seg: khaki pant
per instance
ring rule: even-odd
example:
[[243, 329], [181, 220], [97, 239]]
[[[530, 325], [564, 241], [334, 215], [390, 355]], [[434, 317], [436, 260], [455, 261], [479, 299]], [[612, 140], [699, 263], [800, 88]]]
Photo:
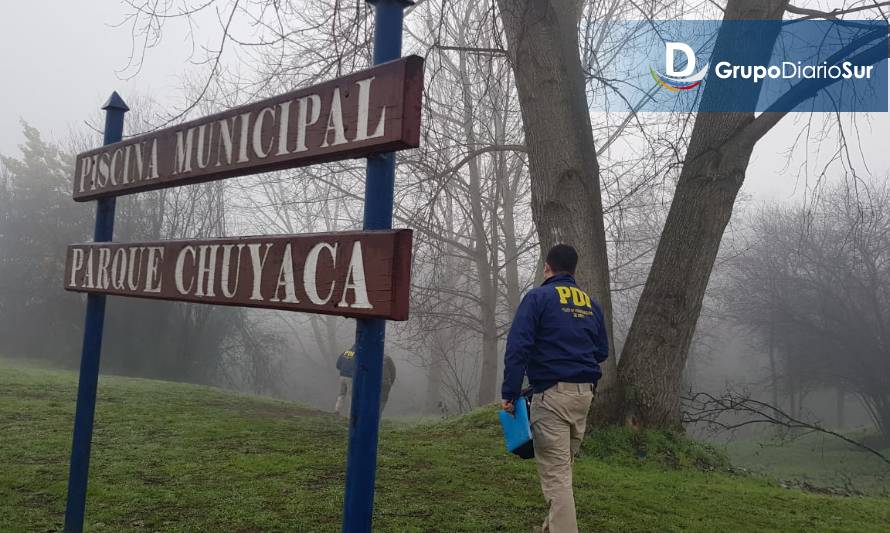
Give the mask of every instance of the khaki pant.
[[587, 416], [593, 396], [593, 384], [561, 383], [541, 393], [533, 394], [530, 414], [536, 463], [544, 497], [549, 506], [549, 513], [543, 524], [543, 531], [553, 533], [577, 533], [578, 529], [572, 483], [572, 467], [574, 456], [578, 453], [585, 430]]
[[342, 416], [348, 418], [351, 413], [352, 387], [352, 377], [339, 376], [339, 390], [334, 410]]

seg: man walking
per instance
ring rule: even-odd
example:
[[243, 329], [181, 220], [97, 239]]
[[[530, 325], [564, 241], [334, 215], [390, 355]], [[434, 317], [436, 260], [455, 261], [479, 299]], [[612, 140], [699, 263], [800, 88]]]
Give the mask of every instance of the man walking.
[[336, 367], [339, 372], [339, 385], [338, 394], [335, 405], [334, 411], [344, 417], [349, 417], [351, 412], [352, 386], [352, 382], [355, 360], [355, 345], [349, 350], [345, 351], [337, 358]]
[[502, 396], [504, 409], [512, 413], [515, 400], [520, 396], [523, 376], [527, 375], [533, 392], [530, 416], [536, 462], [543, 494], [549, 506], [549, 511], [543, 525], [543, 533], [577, 533], [578, 529], [572, 483], [572, 464], [585, 432], [586, 420], [597, 382], [601, 375], [600, 364], [608, 357], [608, 342], [601, 308], [575, 283], [574, 274], [578, 258], [575, 248], [560, 243], [550, 249], [545, 260], [543, 284], [527, 293], [517, 310], [507, 340]]

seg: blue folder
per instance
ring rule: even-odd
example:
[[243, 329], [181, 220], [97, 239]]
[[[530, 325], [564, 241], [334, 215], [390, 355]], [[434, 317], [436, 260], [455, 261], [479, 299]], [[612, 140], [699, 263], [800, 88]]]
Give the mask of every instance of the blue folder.
[[503, 410], [499, 411], [499, 418], [502, 426], [506, 448], [509, 452], [513, 453], [524, 459], [526, 459], [534, 457], [534, 451], [529, 416], [528, 401], [524, 396], [520, 396], [516, 401], [514, 405], [514, 413], [510, 414]]

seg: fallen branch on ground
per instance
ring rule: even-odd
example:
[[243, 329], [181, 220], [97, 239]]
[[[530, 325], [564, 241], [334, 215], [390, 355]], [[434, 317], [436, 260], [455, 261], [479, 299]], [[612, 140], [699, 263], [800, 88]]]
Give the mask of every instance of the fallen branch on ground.
[[[804, 421], [794, 417], [777, 407], [745, 395], [730, 391], [718, 396], [703, 392], [690, 393], [682, 398], [683, 406], [683, 424], [701, 423], [712, 428], [716, 428], [722, 431], [730, 431], [754, 424], [769, 424], [792, 430], [803, 430], [807, 433], [817, 432], [832, 436], [874, 455], [890, 466], [890, 458], [873, 448], [839, 433], [810, 422]], [[728, 422], [722, 418], [729, 414], [742, 415], [742, 420]]]

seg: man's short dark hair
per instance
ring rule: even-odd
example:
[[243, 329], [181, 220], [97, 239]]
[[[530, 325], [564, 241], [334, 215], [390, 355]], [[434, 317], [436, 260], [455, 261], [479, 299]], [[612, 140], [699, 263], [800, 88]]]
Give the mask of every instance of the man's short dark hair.
[[574, 274], [575, 272], [578, 260], [578, 255], [576, 251], [572, 246], [564, 244], [557, 244], [550, 249], [545, 260], [554, 273], [563, 272]]

